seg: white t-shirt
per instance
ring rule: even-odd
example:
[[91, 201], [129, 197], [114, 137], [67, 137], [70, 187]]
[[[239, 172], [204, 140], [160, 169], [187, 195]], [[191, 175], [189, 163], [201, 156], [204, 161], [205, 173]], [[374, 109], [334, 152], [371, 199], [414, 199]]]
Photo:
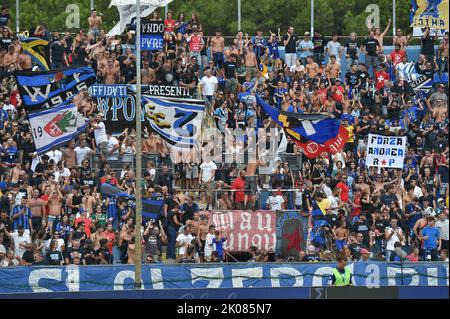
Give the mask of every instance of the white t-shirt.
[[206, 236], [205, 241], [205, 247], [204, 251], [205, 257], [209, 258], [210, 257], [212, 252], [214, 249], [213, 238], [215, 238], [215, 235], [213, 234], [208, 233]]
[[[396, 232], [387, 242], [386, 249], [389, 250], [395, 250], [394, 244], [399, 241], [400, 241], [399, 237]], [[385, 231], [386, 234], [390, 235], [390, 233], [394, 231], [391, 227], [387, 227]], [[398, 233], [402, 234], [402, 232], [401, 228], [397, 227], [397, 229]]]
[[64, 167], [63, 172], [60, 172], [58, 169], [55, 173], [54, 171], [55, 179], [55, 181], [58, 182], [60, 181], [60, 178], [66, 177], [71, 175], [70, 170], [66, 167]]
[[[58, 243], [56, 250], [62, 253], [62, 246], [65, 246], [65, 243], [63, 239], [62, 238], [58, 238], [57, 241]], [[56, 240], [56, 239], [49, 238], [45, 243], [45, 247], [47, 251], [48, 250], [50, 249], [50, 245], [52, 240]]]
[[62, 158], [62, 154], [63, 155], [61, 151], [57, 150], [51, 150], [53, 151], [49, 151], [45, 154], [49, 156], [50, 160], [53, 159], [56, 165]]
[[[214, 180], [214, 175], [213, 177], [212, 174], [213, 170], [217, 170], [217, 168], [216, 164], [212, 161], [211, 161], [207, 163], [202, 163], [200, 166], [201, 171], [202, 169], [202, 180], [203, 182], [207, 182], [210, 178], [213, 182]], [[212, 177], [212, 180], [211, 178]]]
[[415, 185], [414, 191], [414, 195], [419, 198], [421, 198], [423, 195], [423, 193], [420, 187], [416, 186]]
[[16, 231], [12, 233], [12, 238], [14, 242], [14, 251], [15, 255], [21, 257], [21, 259], [26, 249], [19, 246], [22, 244], [30, 244], [31, 240], [28, 229], [25, 229], [23, 235], [19, 236], [18, 232]]
[[103, 142], [107, 142], [108, 140], [106, 133], [106, 132], [105, 124], [102, 122], [99, 123], [98, 124], [98, 128], [94, 130], [94, 133], [96, 144], [97, 145], [101, 144]]
[[203, 76], [201, 80], [202, 87], [202, 91], [203, 95], [208, 96], [213, 96], [215, 92], [215, 87], [218, 83], [218, 81], [216, 77], [214, 76], [212, 76], [208, 78], [207, 76]]
[[[108, 152], [112, 151], [115, 146], [119, 144], [118, 140], [115, 137], [111, 136], [108, 140], [107, 138], [108, 143], [107, 148]], [[119, 149], [118, 149], [111, 154], [108, 154], [106, 157], [107, 160], [118, 160], [119, 153]]]
[[449, 221], [447, 218], [443, 223], [441, 220], [437, 220], [435, 224], [435, 227], [439, 230], [441, 237], [442, 240], [449, 240]]
[[[178, 244], [179, 243], [183, 243], [183, 245], [188, 244], [190, 244], [194, 238], [191, 234], [186, 235], [182, 233], [178, 235], [176, 240]], [[183, 255], [184, 254], [186, 250], [185, 246], [182, 246], [178, 248], [178, 251], [179, 255]]]
[[88, 157], [87, 155], [91, 152], [92, 152], [92, 149], [88, 147], [86, 147], [80, 148], [82, 147], [78, 146], [73, 150], [76, 152], [77, 156], [77, 166], [82, 166], [82, 161]]
[[279, 195], [274, 196], [272, 195], [270, 196], [269, 196], [266, 202], [266, 203], [270, 208], [272, 210], [281, 210], [282, 208], [282, 204], [285, 202], [283, 197]]

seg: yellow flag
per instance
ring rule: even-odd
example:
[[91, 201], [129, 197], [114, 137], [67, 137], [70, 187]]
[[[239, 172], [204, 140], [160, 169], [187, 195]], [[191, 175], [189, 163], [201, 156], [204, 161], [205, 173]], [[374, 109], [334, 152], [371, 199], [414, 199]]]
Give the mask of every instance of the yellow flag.
[[429, 27], [432, 29], [449, 29], [449, 0], [416, 0], [417, 8], [412, 19], [411, 27], [418, 27], [422, 28]]

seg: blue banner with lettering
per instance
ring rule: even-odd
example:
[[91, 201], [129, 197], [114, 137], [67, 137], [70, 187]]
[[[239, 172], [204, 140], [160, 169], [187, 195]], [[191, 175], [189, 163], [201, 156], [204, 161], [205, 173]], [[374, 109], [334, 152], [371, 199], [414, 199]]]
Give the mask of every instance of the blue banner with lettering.
[[[316, 287], [327, 286], [332, 269], [335, 267], [335, 263], [237, 263], [235, 264], [181, 264], [177, 265], [159, 264], [143, 265], [142, 272], [143, 289], [157, 289], [228, 288], [306, 287]], [[76, 266], [72, 265], [64, 267], [49, 266], [45, 267], [16, 267], [0, 269], [0, 293], [55, 292], [64, 292], [122, 290], [134, 289], [134, 267], [130, 265], [90, 266]], [[374, 262], [355, 262], [347, 266], [354, 276], [354, 285], [359, 286], [373, 287], [388, 286], [448, 286], [449, 274], [449, 264], [444, 262], [416, 263], [406, 263], [402, 265], [394, 263]]]
[[141, 35], [140, 39], [141, 43], [141, 50], [147, 50], [151, 51], [164, 49], [164, 41], [163, 37], [164, 33], [164, 22], [152, 21], [146, 21], [141, 18]]

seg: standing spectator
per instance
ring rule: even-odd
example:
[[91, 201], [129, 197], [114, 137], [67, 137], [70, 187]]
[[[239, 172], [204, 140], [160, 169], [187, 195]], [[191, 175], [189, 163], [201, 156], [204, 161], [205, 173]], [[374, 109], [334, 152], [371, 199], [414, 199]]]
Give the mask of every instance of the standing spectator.
[[23, 196], [20, 201], [20, 205], [16, 205], [13, 209], [12, 214], [13, 226], [13, 230], [16, 231], [21, 227], [26, 230], [33, 231], [32, 224], [32, 215], [30, 210], [27, 206], [27, 196]]
[[256, 56], [258, 63], [258, 65], [260, 61], [262, 56], [266, 53], [267, 44], [267, 40], [263, 37], [263, 33], [262, 30], [257, 30], [257, 35], [251, 39], [251, 43], [253, 46], [253, 50]]
[[3, 27], [10, 27], [10, 21], [9, 8], [6, 6], [2, 6], [0, 14], [0, 26]]
[[313, 42], [314, 46], [314, 51], [313, 49], [314, 55], [314, 59], [317, 64], [321, 65], [325, 59], [324, 51], [326, 45], [326, 41], [323, 35], [320, 34], [319, 30], [315, 29], [314, 32]]
[[196, 28], [193, 29], [193, 34], [189, 36], [186, 40], [186, 41], [189, 45], [190, 58], [191, 57], [196, 57], [197, 63], [201, 68], [201, 54], [200, 54], [205, 44], [202, 35], [200, 35], [199, 30]]
[[404, 241], [404, 237], [402, 229], [398, 227], [397, 222], [399, 221], [396, 219], [391, 219], [390, 223], [390, 227], [385, 228], [386, 251], [386, 261], [391, 261], [391, 255], [393, 255], [395, 250], [395, 243]]
[[286, 63], [289, 68], [295, 64], [295, 61], [297, 57], [296, 52], [297, 39], [297, 35], [295, 34], [294, 33], [294, 27], [290, 26], [288, 29], [287, 33], [283, 37], [283, 43], [285, 47], [285, 57]]
[[313, 56], [314, 45], [312, 41], [311, 40], [309, 31], [304, 33], [304, 38], [299, 42], [298, 47], [297, 47], [300, 52], [300, 59], [302, 63], [303, 66], [306, 65], [306, 61], [308, 56]]
[[211, 157], [209, 160], [203, 162], [200, 166], [200, 173], [199, 175], [200, 187], [202, 190], [206, 190], [207, 206], [207, 210], [210, 205], [213, 205], [213, 200], [212, 195], [215, 185], [214, 180], [215, 182], [215, 176], [217, 168], [216, 164], [212, 161]]
[[422, 229], [422, 233], [419, 238], [423, 242], [424, 256], [423, 256], [425, 261], [438, 261], [438, 252], [441, 248], [441, 235], [439, 231], [435, 226], [435, 219], [431, 216], [426, 217], [427, 222], [427, 226]]
[[60, 36], [58, 32], [55, 32], [53, 36], [51, 48], [51, 62], [52, 68], [53, 70], [62, 68], [65, 66], [63, 62], [64, 62], [64, 55], [65, 49], [62, 42], [61, 41]]
[[[212, 106], [213, 98], [216, 94], [218, 86], [218, 82], [217, 78], [213, 75], [211, 73], [211, 69], [207, 66], [204, 71], [204, 75], [199, 84], [200, 84], [201, 89], [200, 91], [203, 96], [207, 99], [210, 104]], [[221, 64], [223, 63], [222, 61]]]
[[350, 33], [350, 38], [346, 43], [344, 47], [345, 47], [346, 51], [346, 55], [347, 71], [349, 71], [352, 65], [357, 65], [359, 62], [358, 58], [359, 54], [359, 43], [357, 39], [357, 35], [355, 32], [351, 32], [353, 33]]
[[373, 31], [369, 32], [369, 37], [364, 40], [362, 47], [362, 52], [365, 53], [365, 65], [367, 66], [368, 70], [372, 67], [372, 72], [370, 73], [374, 74], [375, 72], [375, 68], [377, 67], [378, 63], [377, 57], [380, 50], [380, 45], [379, 40], [375, 39], [375, 35]]
[[266, 202], [266, 204], [270, 210], [274, 211], [283, 209], [283, 205], [285, 202], [284, 197], [277, 193], [277, 191], [273, 191], [271, 196], [269, 196]]
[[337, 34], [333, 34], [332, 36], [332, 40], [328, 42], [326, 48], [328, 55], [331, 61], [331, 56], [335, 56], [337, 63], [341, 64], [340, 63], [341, 57], [343, 49], [342, 45], [338, 42], [338, 36]]
[[433, 62], [435, 59], [434, 46], [434, 42], [436, 38], [437, 37], [430, 35], [431, 31], [430, 27], [425, 27], [421, 38], [421, 54], [423, 54], [428, 62]]
[[63, 258], [62, 254], [58, 249], [57, 251], [58, 242], [55, 240], [51, 240], [49, 251], [47, 253], [45, 259], [47, 265], [56, 265], [60, 266], [63, 265]]
[[105, 125], [102, 120], [103, 114], [99, 113], [93, 118], [92, 117], [90, 123], [91, 129], [91, 133], [92, 131], [94, 132], [95, 140], [96, 145], [99, 150], [100, 156], [102, 161], [106, 161], [106, 156], [108, 153], [108, 137], [106, 133], [106, 130]]
[[102, 23], [102, 15], [98, 16], [95, 8], [91, 8], [91, 11], [89, 19], [88, 17], [89, 32], [92, 32], [94, 35], [94, 41], [98, 40], [97, 39], [98, 34], [99, 35]]
[[14, 254], [17, 256], [23, 256], [24, 252], [28, 249], [31, 243], [30, 232], [29, 230], [25, 230], [23, 226], [18, 226], [17, 230], [12, 233], [9, 232], [3, 224], [0, 225], [0, 230], [4, 230], [3, 231], [12, 241], [14, 245]]
[[211, 60], [213, 60], [214, 66], [220, 69], [222, 68], [224, 61], [224, 57], [225, 41], [220, 31], [215, 31], [215, 36], [211, 38]]
[[448, 251], [449, 247], [448, 245], [449, 243], [449, 221], [445, 213], [446, 212], [441, 211], [439, 215], [439, 219], [436, 222], [436, 228], [439, 232], [441, 236], [441, 248], [442, 250], [447, 249]]

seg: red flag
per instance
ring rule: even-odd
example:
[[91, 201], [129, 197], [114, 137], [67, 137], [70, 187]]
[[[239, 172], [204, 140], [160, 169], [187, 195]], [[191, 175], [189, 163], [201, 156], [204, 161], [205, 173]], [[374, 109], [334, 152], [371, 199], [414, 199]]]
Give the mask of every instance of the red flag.
[[348, 138], [348, 132], [342, 124], [339, 129], [338, 135], [332, 139], [328, 141], [323, 145], [312, 141], [300, 136], [299, 134], [289, 129], [285, 129], [286, 135], [290, 137], [296, 145], [302, 149], [308, 158], [317, 158], [320, 154], [324, 153], [329, 153], [334, 154], [341, 151], [344, 147]]

